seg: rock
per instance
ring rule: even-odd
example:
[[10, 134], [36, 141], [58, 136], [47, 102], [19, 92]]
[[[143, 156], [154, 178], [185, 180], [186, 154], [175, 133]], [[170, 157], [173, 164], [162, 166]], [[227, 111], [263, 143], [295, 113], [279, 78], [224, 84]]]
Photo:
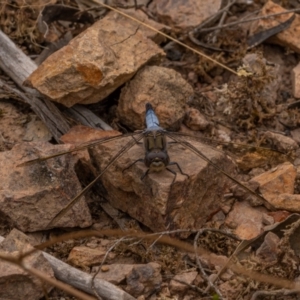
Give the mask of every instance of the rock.
[[156, 14], [161, 22], [170, 26], [172, 30], [176, 30], [181, 32], [185, 32], [195, 27], [200, 24], [205, 20], [216, 13], [220, 9], [222, 1], [218, 0], [207, 1], [187, 0], [155, 0], [151, 2], [150, 7]]
[[296, 150], [298, 147], [297, 143], [291, 138], [280, 134], [268, 131], [264, 134], [264, 138], [272, 142], [272, 143], [278, 151], [280, 151], [286, 153], [293, 150]]
[[179, 73], [171, 69], [155, 66], [147, 66], [139, 71], [136, 75], [122, 90], [117, 108], [117, 112], [121, 122], [133, 130], [145, 128], [145, 105], [148, 101], [153, 105], [160, 121], [160, 126], [164, 128], [172, 128], [172, 130], [178, 129], [185, 113], [185, 106], [187, 99], [193, 95], [193, 89], [182, 77]]
[[40, 141], [41, 142], [46, 142], [51, 140], [52, 139], [52, 135], [44, 123], [40, 120], [39, 120], [37, 116], [34, 116], [32, 120], [28, 123], [26, 125], [26, 132], [23, 138], [23, 141], [34, 142]]
[[185, 118], [184, 121], [185, 125], [192, 130], [198, 131], [199, 130], [204, 130], [208, 127], [209, 123], [203, 114], [200, 113], [199, 110], [192, 108], [188, 108], [186, 112]]
[[[65, 151], [70, 149], [70, 145], [61, 145], [55, 146], [48, 143], [39, 142], [41, 143], [25, 143], [16, 145], [12, 150], [0, 153], [0, 176], [2, 179], [0, 186], [0, 213], [8, 218], [13, 222], [14, 226], [23, 231], [37, 231], [46, 229], [49, 222], [57, 214], [81, 191], [81, 187], [74, 170], [75, 159], [70, 155], [65, 155], [39, 163], [18, 167], [19, 164], [38, 157], [46, 156], [59, 151]], [[56, 227], [86, 227], [91, 225], [91, 215], [83, 197], [69, 212], [54, 225]]]
[[255, 183], [259, 185], [259, 190], [262, 195], [270, 204], [274, 205], [274, 200], [281, 194], [285, 193], [290, 194], [294, 194], [294, 185], [297, 173], [295, 167], [290, 163], [284, 163], [269, 171], [255, 177], [250, 180], [250, 182]]
[[226, 218], [225, 223], [230, 228], [234, 229], [234, 233], [242, 239], [248, 240], [253, 238], [259, 235], [263, 230], [263, 214], [267, 212], [266, 208], [261, 207], [257, 207], [253, 208], [245, 201], [241, 202], [236, 202], [233, 207], [233, 208]]
[[[172, 187], [170, 186], [175, 176], [166, 170], [158, 173], [150, 173], [142, 180], [140, 179], [147, 169], [142, 162], [138, 162], [126, 169], [131, 164], [138, 159], [144, 157], [144, 148], [140, 145], [136, 145], [120, 157], [105, 173], [102, 177], [102, 182], [107, 192], [106, 197], [115, 208], [127, 213], [132, 217], [148, 227], [154, 232], [177, 229], [193, 229], [200, 228], [211, 214], [217, 211], [222, 204], [221, 200], [228, 181], [215, 168], [204, 161], [197, 155], [177, 143], [169, 144], [168, 151], [172, 161], [176, 161], [181, 167], [183, 172], [190, 176], [181, 175], [175, 165], [170, 167], [178, 174]], [[128, 142], [133, 140], [130, 136], [89, 149], [93, 160], [101, 170], [109, 163], [114, 155]], [[234, 170], [234, 163], [222, 153], [196, 141], [190, 141], [190, 143], [216, 164], [231, 174]]]
[[99, 278], [110, 282], [113, 284], [119, 284], [126, 279], [126, 276], [128, 276], [136, 265], [130, 264], [110, 264], [112, 265], [107, 265], [103, 266], [105, 271], [101, 270], [96, 276], [96, 278]]
[[[19, 267], [5, 261], [1, 261], [0, 266], [0, 298], [12, 300], [27, 299], [37, 300], [42, 298], [45, 294], [45, 290], [49, 293], [53, 287], [45, 283], [41, 286], [41, 281], [36, 277], [28, 274], [26, 271]], [[31, 240], [27, 238], [25, 234], [15, 229], [10, 232], [10, 233], [0, 245], [0, 254], [11, 255], [17, 257], [21, 253], [35, 249], [27, 242]], [[34, 268], [42, 272], [46, 275], [54, 279], [54, 273], [48, 261], [44, 257], [41, 251], [36, 251], [24, 259], [24, 263], [29, 267]]]
[[297, 66], [293, 68], [292, 73], [292, 82], [293, 96], [296, 98], [300, 98], [300, 64], [299, 62]]
[[264, 241], [258, 249], [257, 248], [256, 254], [263, 262], [268, 263], [276, 263], [277, 261], [278, 249], [279, 251], [278, 247], [280, 240], [280, 238], [275, 234], [271, 232], [268, 232], [265, 237]]
[[[83, 268], [101, 264], [104, 257], [107, 251], [107, 249], [102, 247], [92, 248], [91, 248], [84, 246], [77, 246], [73, 248], [72, 249], [68, 257], [68, 262], [73, 265], [79, 267], [83, 267]], [[115, 256], [114, 255], [113, 253], [109, 253], [108, 255], [108, 259], [110, 259]]]
[[[295, 14], [295, 18], [290, 26], [286, 29], [275, 35], [268, 40], [268, 42], [286, 47], [287, 47], [300, 54], [300, 16], [297, 14]], [[285, 22], [290, 19], [293, 13], [285, 14], [276, 16], [271, 18], [261, 19], [253, 23], [250, 34], [252, 35], [256, 33], [265, 31], [279, 25], [280, 24]], [[282, 7], [269, 0], [264, 6], [261, 11], [260, 15], [265, 16], [271, 14], [279, 13], [287, 11]]]
[[278, 211], [274, 212], [268, 212], [268, 215], [272, 216], [274, 220], [275, 223], [284, 221], [291, 213], [290, 213], [286, 211]]
[[161, 271], [161, 266], [157, 263], [151, 262], [146, 265], [138, 265], [134, 267], [130, 273], [126, 276], [126, 280], [127, 284], [126, 291], [130, 294], [135, 297], [142, 295], [146, 297], [146, 298], [154, 293], [159, 291], [162, 281], [162, 277], [160, 273]]
[[277, 209], [279, 209], [286, 210], [292, 212], [300, 212], [300, 196], [299, 194], [295, 195], [291, 194], [281, 194], [274, 198], [273, 197], [272, 201], [268, 201]]
[[274, 218], [270, 215], [266, 213], [263, 214], [263, 218], [262, 220], [263, 224], [267, 226], [275, 224], [274, 223]]
[[138, 69], [150, 61], [160, 61], [165, 53], [154, 42], [144, 36], [144, 34], [136, 31], [139, 26], [138, 24], [133, 28], [130, 24], [126, 27], [127, 22], [119, 23], [115, 20], [119, 18], [117, 13], [111, 12], [107, 16], [95, 23], [85, 31], [70, 41], [68, 45], [59, 50], [46, 59], [26, 80], [26, 85], [36, 88], [37, 90], [51, 99], [68, 107], [70, 107], [77, 103], [88, 104], [97, 102], [105, 98], [111, 93], [134, 76]]
[[[300, 128], [296, 128], [296, 129], [290, 131], [290, 133], [294, 141], [299, 145], [300, 145]], [[300, 82], [299, 80], [299, 84], [300, 86]]]
[[190, 285], [192, 285], [198, 274], [198, 272], [196, 271], [191, 271], [193, 272], [188, 272], [176, 275], [174, 277], [170, 282], [169, 285], [169, 287], [171, 294], [175, 294], [178, 293], [182, 294], [188, 290], [189, 288], [190, 290]]

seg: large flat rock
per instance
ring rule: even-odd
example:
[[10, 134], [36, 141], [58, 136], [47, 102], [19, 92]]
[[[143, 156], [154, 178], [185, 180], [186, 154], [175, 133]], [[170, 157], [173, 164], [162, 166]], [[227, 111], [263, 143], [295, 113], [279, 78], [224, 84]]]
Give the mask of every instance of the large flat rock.
[[[136, 160], [144, 157], [143, 145], [135, 145], [112, 165], [102, 177], [102, 181], [107, 193], [107, 197], [113, 206], [125, 212], [154, 231], [159, 231], [177, 229], [194, 229], [199, 228], [205, 223], [209, 216], [220, 208], [222, 199], [228, 180], [212, 166], [193, 153], [177, 143], [169, 144], [169, 154], [172, 161], [176, 161], [181, 167], [184, 173], [188, 174], [189, 178], [180, 174], [175, 165], [169, 167], [178, 173], [175, 183], [171, 186], [174, 175], [166, 170], [159, 173], [153, 173], [146, 176], [142, 182], [140, 178], [147, 169], [142, 162], [138, 162], [122, 173], [124, 169]], [[133, 138], [129, 137], [104, 144], [98, 147], [93, 147], [90, 152], [93, 159], [102, 169], [108, 164], [114, 154]], [[222, 153], [198, 142], [191, 141], [192, 145], [198, 149], [216, 164], [231, 174], [235, 168], [233, 162]]]

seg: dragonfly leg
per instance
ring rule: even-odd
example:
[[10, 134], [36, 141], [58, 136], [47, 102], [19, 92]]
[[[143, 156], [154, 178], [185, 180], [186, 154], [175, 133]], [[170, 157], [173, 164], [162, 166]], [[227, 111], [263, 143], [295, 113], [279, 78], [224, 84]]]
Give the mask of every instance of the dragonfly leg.
[[126, 168], [122, 170], [122, 173], [124, 173], [124, 171], [125, 171], [135, 164], [135, 163], [140, 162], [144, 162], [144, 159], [140, 159], [136, 160], [127, 167]]
[[188, 179], [189, 177], [189, 175], [183, 172], [181, 168], [177, 162], [171, 162], [167, 165], [176, 165], [178, 168], [181, 174], [187, 176]]
[[166, 170], [167, 170], [173, 174], [174, 174], [174, 176], [173, 180], [171, 184], [171, 187], [173, 185], [176, 179], [177, 175], [177, 173], [176, 172], [172, 170], [167, 167], [166, 166]]
[[146, 169], [148, 170], [142, 175], [140, 179], [143, 180], [148, 173], [149, 173], [150, 169]]

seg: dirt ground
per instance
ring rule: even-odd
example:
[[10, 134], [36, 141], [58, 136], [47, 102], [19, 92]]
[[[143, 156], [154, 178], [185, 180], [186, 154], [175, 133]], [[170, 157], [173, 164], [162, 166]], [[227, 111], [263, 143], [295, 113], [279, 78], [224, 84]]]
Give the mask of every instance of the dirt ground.
[[[299, 63], [300, 55], [290, 48], [272, 44], [267, 40], [251, 49], [247, 49], [247, 35], [251, 27], [248, 23], [241, 25], [237, 30], [223, 29], [218, 35], [201, 33], [199, 40], [209, 46], [209, 49], [196, 45], [184, 35], [186, 28], [179, 28], [169, 23], [167, 18], [159, 17], [147, 5], [147, 11], [153, 19], [169, 26], [169, 34], [182, 40], [186, 44], [195, 48], [231, 68], [236, 69], [247, 54], [257, 55], [263, 75], [249, 79], [244, 77], [235, 78], [227, 71], [182, 47], [174, 45], [167, 51], [167, 56], [160, 65], [176, 70], [193, 88], [196, 97], [187, 101], [186, 107], [196, 109], [204, 116], [208, 125], [201, 132], [201, 137], [213, 138], [225, 142], [242, 143], [279, 149], [284, 144], [264, 136], [267, 131], [289, 137], [299, 146], [300, 141], [299, 122], [299, 99], [294, 98], [291, 73], [294, 67]], [[198, 268], [195, 255], [168, 245], [156, 244], [152, 247], [152, 240], [134, 244], [130, 241], [116, 245], [106, 263], [111, 264], [144, 264], [155, 262], [160, 263], [162, 279], [160, 290], [144, 295], [139, 295], [139, 299], [221, 299], [215, 291], [205, 292], [207, 285]], [[51, 23], [50, 32], [47, 37], [38, 29], [37, 20], [47, 1], [10, 1], [1, 5], [0, 29], [5, 33], [32, 59], [38, 59], [43, 50], [59, 40], [68, 30], [75, 37], [95, 21], [103, 17], [104, 11], [92, 10], [93, 22], [80, 23], [55, 20]], [[0, 89], [0, 152], [9, 151], [17, 144], [34, 141], [48, 141], [55, 144], [54, 140], [46, 127], [23, 101], [15, 95]], [[276, 262], [262, 261], [245, 252], [241, 262], [245, 268], [295, 281], [299, 279], [299, 256], [292, 252], [287, 240], [294, 238], [294, 232], [288, 226], [289, 236], [280, 237], [280, 249], [275, 250], [271, 247], [270, 254], [277, 252]], [[222, 292], [224, 299], [298, 299], [298, 294], [294, 293], [287, 294], [270, 284], [258, 282], [227, 271], [222, 278], [218, 287]], [[121, 221], [126, 223], [125, 227], [150, 232], [149, 228], [120, 211], [118, 216], [104, 212], [103, 207], [107, 201], [105, 187], [100, 183], [97, 188], [99, 192], [91, 190], [86, 198], [92, 217], [92, 229], [119, 229]], [[253, 161], [248, 161], [247, 150], [223, 145], [222, 150], [230, 152], [240, 168], [234, 176], [244, 182], [277, 166], [281, 160], [267, 158], [260, 167]], [[240, 242], [218, 232], [204, 232], [198, 240], [198, 245], [218, 255], [231, 257]], [[115, 129], [125, 133], [129, 130], [115, 114], [121, 89], [120, 87], [100, 103], [87, 106]], [[52, 255], [66, 262], [72, 249], [78, 246], [103, 245], [105, 239], [109, 241], [107, 245], [112, 245], [116, 238], [99, 238], [95, 237], [61, 242], [44, 250]], [[217, 210], [202, 227], [220, 230], [231, 230], [224, 223], [225, 218], [233, 209], [235, 203], [239, 203], [232, 190], [228, 186], [226, 200], [222, 213]], [[266, 1], [253, 1], [252, 5], [238, 4], [231, 7], [230, 14], [225, 17], [225, 24], [238, 20], [261, 9]], [[170, 281], [176, 275], [195, 270], [199, 271], [192, 282], [185, 288], [174, 289], [174, 282], [170, 285]], [[54, 229], [36, 233], [36, 238], [41, 241], [72, 230]], [[76, 299], [55, 287], [44, 299]], [[0, 235], [6, 237], [14, 226], [4, 215], [0, 221]], [[79, 9], [86, 1], [58, 1], [53, 2]], [[78, 176], [84, 186], [92, 180], [91, 172], [82, 172]], [[299, 8], [299, 4], [291, 1], [276, 1], [286, 9]], [[74, 264], [79, 268], [92, 274], [100, 264], [81, 266]], [[203, 267], [211, 280], [217, 270], [208, 263]], [[0, 69], [0, 80], [14, 87], [12, 80]], [[293, 163], [298, 164], [299, 147], [289, 153], [293, 158]], [[194, 134], [189, 128], [188, 117], [179, 131]], [[300, 191], [299, 172], [297, 173], [295, 183], [295, 195]], [[259, 92], [268, 86], [264, 103]], [[184, 241], [192, 245], [195, 232]], [[253, 296], [256, 291], [267, 291], [264, 294]], [[212, 47], [224, 49], [226, 51], [214, 51]], [[163, 48], [169, 43], [165, 41], [159, 45]], [[120, 286], [126, 289], [126, 284], [123, 280]], [[265, 216], [271, 212], [264, 207]], [[257, 251], [254, 243], [250, 251]], [[66, 117], [71, 125], [76, 122]], [[295, 211], [288, 211], [286, 215], [291, 215]], [[231, 113], [223, 112], [230, 107]], [[216, 19], [211, 26], [219, 24]], [[273, 81], [275, 75], [281, 79]], [[59, 105], [60, 110], [64, 112], [64, 107]], [[78, 163], [76, 169], [83, 166]]]

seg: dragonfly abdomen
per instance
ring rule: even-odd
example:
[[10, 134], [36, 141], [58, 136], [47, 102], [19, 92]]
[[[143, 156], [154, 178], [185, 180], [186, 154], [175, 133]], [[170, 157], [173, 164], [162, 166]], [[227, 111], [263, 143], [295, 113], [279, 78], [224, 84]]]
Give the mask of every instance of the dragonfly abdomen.
[[159, 121], [151, 104], [149, 103], [147, 103], [146, 106], [146, 125], [147, 129], [158, 127], [159, 127]]

